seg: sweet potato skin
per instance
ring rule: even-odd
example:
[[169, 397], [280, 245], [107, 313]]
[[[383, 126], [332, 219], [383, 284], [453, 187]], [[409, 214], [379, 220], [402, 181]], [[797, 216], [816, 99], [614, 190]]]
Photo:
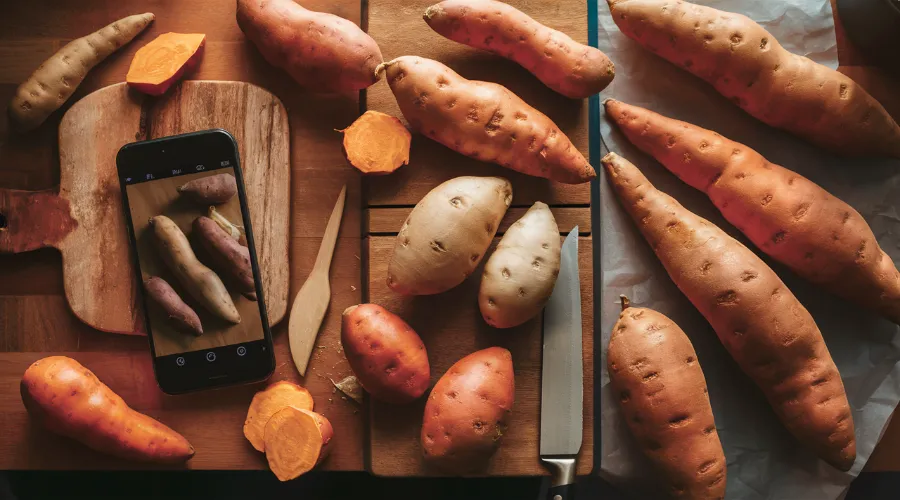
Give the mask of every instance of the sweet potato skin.
[[170, 322], [179, 330], [198, 336], [203, 334], [202, 324], [196, 312], [190, 307], [164, 279], [153, 276], [144, 281], [144, 288], [149, 298], [165, 312]]
[[714, 421], [705, 378], [692, 344], [681, 328], [666, 316], [651, 309], [630, 307], [623, 310], [611, 333], [607, 357], [608, 370], [614, 397], [619, 403], [628, 426], [645, 454], [666, 477], [666, 483], [673, 498], [720, 500], [724, 498], [726, 487], [726, 461]]
[[672, 198], [656, 189], [634, 165], [613, 152], [602, 159], [611, 184], [623, 206], [635, 222], [674, 282], [712, 326], [723, 344], [740, 367], [759, 387], [786, 428], [804, 445], [834, 467], [846, 471], [852, 466], [856, 455], [853, 419], [841, 378], [819, 330], [812, 317], [771, 268], [745, 246], [711, 223], [687, 210]]
[[290, 0], [237, 0], [237, 20], [239, 27], [269, 63], [286, 71], [295, 81], [311, 90], [321, 92], [353, 92], [366, 88], [378, 80], [374, 69], [382, 62], [382, 55], [376, 42], [353, 22], [328, 13], [311, 11]]
[[663, 58], [705, 80], [749, 114], [771, 126], [789, 131], [820, 147], [842, 155], [900, 157], [900, 127], [874, 98], [847, 76], [784, 49], [770, 33], [747, 17], [681, 1], [653, 0], [608, 0], [613, 19], [623, 33]]
[[881, 249], [875, 236], [863, 217], [853, 208], [804, 177], [768, 161], [751, 148], [694, 125], [665, 117], [649, 110], [608, 99], [605, 104], [607, 114], [636, 146], [656, 159], [685, 182], [707, 194], [726, 219], [744, 233], [756, 246], [806, 279], [860, 306], [874, 310], [900, 325], [900, 273], [889, 256]]
[[250, 257], [249, 249], [232, 238], [213, 220], [203, 215], [195, 219], [192, 226], [192, 233], [206, 251], [218, 271], [226, 276], [238, 287], [238, 291], [247, 298], [254, 301], [257, 299], [255, 282]]
[[529, 175], [547, 178], [561, 183], [576, 184], [587, 182], [596, 176], [594, 169], [554, 122], [504, 87], [495, 83], [467, 80], [438, 61], [415, 56], [403, 56], [381, 65], [378, 71], [385, 71], [387, 80], [402, 112], [412, 129], [466, 156], [499, 165]]
[[455, 472], [466, 472], [481, 469], [496, 450], [506, 429], [515, 398], [515, 386], [512, 357], [508, 350], [498, 347], [491, 347], [471, 354], [456, 362], [437, 382], [426, 403], [421, 438], [425, 459], [439, 468]]
[[178, 192], [189, 197], [194, 201], [201, 204], [210, 205], [222, 204], [228, 201], [237, 194], [237, 186], [235, 177], [227, 173], [223, 173], [195, 179], [188, 182], [182, 185], [177, 188]]
[[361, 385], [372, 397], [389, 403], [402, 404], [408, 403], [422, 396], [430, 385], [430, 367], [424, 343], [415, 331], [399, 317], [376, 304], [360, 304], [346, 309], [342, 316], [341, 344], [349, 364]]
[[434, 31], [449, 39], [511, 59], [528, 70], [547, 86], [562, 95], [575, 99], [586, 98], [603, 90], [612, 80], [615, 74], [614, 65], [606, 55], [598, 49], [576, 42], [566, 34], [543, 25], [519, 10], [505, 3], [492, 0], [447, 0], [429, 7], [424, 14], [424, 20]]
[[95, 450], [125, 459], [172, 464], [182, 463], [193, 457], [194, 449], [184, 437], [161, 423], [128, 407], [124, 400], [97, 379], [93, 373], [75, 360], [62, 356], [52, 356], [36, 361], [26, 371], [19, 386], [23, 402], [30, 415], [52, 432], [72, 438]]

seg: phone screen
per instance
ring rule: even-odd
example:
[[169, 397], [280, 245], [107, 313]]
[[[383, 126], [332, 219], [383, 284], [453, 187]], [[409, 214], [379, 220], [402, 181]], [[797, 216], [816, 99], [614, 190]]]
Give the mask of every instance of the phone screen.
[[[262, 378], [271, 370], [271, 343], [255, 253], [250, 251], [256, 291], [255, 298], [221, 266], [221, 259], [216, 259], [194, 230], [195, 219], [210, 216], [211, 206], [217, 216], [210, 219], [228, 220], [227, 229], [216, 223], [220, 236], [235, 239], [249, 251], [253, 243], [242, 177], [235, 147], [227, 147], [219, 138], [203, 137], [204, 132], [187, 136], [179, 136], [130, 145], [119, 156], [120, 179], [123, 184], [125, 203], [143, 292], [147, 323], [158, 380], [164, 391], [174, 393]], [[227, 291], [239, 316], [239, 323], [228, 320], [197, 293], [197, 287], [185, 282], [184, 273], [172, 269], [185, 261], [172, 262], [150, 222], [159, 215], [170, 219], [185, 236], [196, 259], [215, 273]], [[163, 279], [196, 314], [202, 328], [202, 335], [170, 319], [165, 309], [149, 297], [143, 283], [153, 277]], [[186, 184], [223, 174], [234, 177], [239, 191], [225, 201], [214, 203], [200, 201], [178, 189]], [[206, 132], [215, 135], [230, 137], [222, 132]]]

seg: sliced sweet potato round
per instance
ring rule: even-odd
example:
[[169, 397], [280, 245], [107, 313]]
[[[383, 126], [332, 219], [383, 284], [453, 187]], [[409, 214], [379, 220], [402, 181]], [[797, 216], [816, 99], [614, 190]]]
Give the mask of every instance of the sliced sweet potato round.
[[245, 436], [255, 449], [261, 452], [265, 452], [265, 427], [268, 421], [274, 414], [283, 409], [289, 407], [305, 410], [312, 410], [314, 406], [313, 398], [308, 390], [290, 381], [280, 381], [271, 385], [264, 390], [255, 394], [250, 405], [243, 429]]
[[345, 156], [350, 164], [365, 174], [388, 174], [409, 163], [411, 140], [411, 134], [398, 118], [376, 111], [367, 111], [344, 131], [343, 148]]
[[311, 411], [288, 407], [272, 415], [265, 427], [265, 441], [266, 455], [270, 468], [279, 480], [286, 481], [293, 479], [310, 471], [327, 456], [329, 443], [333, 435], [333, 428], [328, 420], [321, 415]]

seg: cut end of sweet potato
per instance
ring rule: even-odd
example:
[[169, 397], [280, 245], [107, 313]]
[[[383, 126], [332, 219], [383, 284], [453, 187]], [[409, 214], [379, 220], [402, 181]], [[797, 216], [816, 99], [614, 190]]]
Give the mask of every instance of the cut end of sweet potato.
[[409, 159], [411, 140], [411, 134], [398, 118], [376, 111], [367, 111], [344, 131], [343, 148], [345, 156], [350, 164], [365, 174], [388, 174], [409, 163]]
[[310, 471], [327, 456], [328, 445], [333, 435], [333, 429], [330, 423], [325, 417], [310, 411], [287, 407], [272, 415], [265, 427], [265, 444], [267, 460], [270, 468], [280, 481], [290, 481]]
[[270, 418], [276, 413], [285, 408], [291, 407], [302, 410], [312, 410], [314, 406], [313, 399], [309, 391], [298, 385], [288, 381], [280, 381], [255, 394], [251, 402], [243, 428], [245, 437], [257, 451], [266, 452], [265, 439], [265, 428]]
[[144, 93], [152, 95], [160, 95], [166, 92], [172, 84], [179, 80], [183, 74], [197, 66], [205, 43], [205, 34], [194, 34], [164, 33], [137, 51], [125, 79], [128, 85]]

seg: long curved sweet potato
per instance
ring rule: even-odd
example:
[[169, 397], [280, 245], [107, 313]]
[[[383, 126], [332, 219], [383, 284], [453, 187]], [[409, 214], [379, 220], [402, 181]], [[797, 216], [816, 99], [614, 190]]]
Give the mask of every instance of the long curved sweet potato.
[[194, 456], [194, 449], [184, 437], [161, 423], [128, 407], [124, 400], [103, 383], [89, 370], [73, 359], [62, 356], [52, 356], [35, 361], [24, 373], [20, 386], [21, 396], [28, 412], [50, 431], [77, 440], [95, 450], [126, 459], [164, 463], [182, 463]]
[[770, 33], [748, 17], [678, 0], [608, 0], [613, 19], [623, 33], [656, 54], [712, 84], [719, 93], [732, 100], [745, 111], [768, 125], [786, 130], [828, 150], [848, 156], [883, 156], [900, 157], [900, 127], [874, 98], [847, 76], [784, 49]]
[[554, 122], [504, 87], [495, 83], [467, 80], [440, 62], [416, 56], [403, 56], [379, 66], [379, 72], [385, 70], [388, 82], [403, 114], [414, 130], [462, 154], [477, 159], [498, 164], [516, 171], [565, 183], [576, 184], [587, 182], [596, 176], [595, 170]]
[[789, 170], [769, 162], [754, 150], [711, 131], [615, 100], [607, 100], [605, 104], [607, 114], [637, 147], [654, 157], [682, 180], [707, 194], [726, 219], [744, 233], [756, 246], [806, 279], [863, 307], [871, 308], [900, 325], [900, 275], [892, 260], [880, 247], [870, 227], [858, 212], [811, 181]]
[[687, 210], [671, 197], [657, 190], [634, 165], [613, 152], [602, 159], [610, 181], [625, 209], [633, 219], [675, 283], [713, 327], [721, 341], [743, 371], [757, 384], [784, 425], [800, 442], [834, 467], [845, 471], [851, 469], [856, 457], [853, 419], [841, 378], [815, 321], [773, 270], [745, 246], [711, 223]]
[[566, 34], [543, 25], [521, 11], [503, 2], [492, 0], [446, 0], [429, 7], [424, 14], [425, 21], [436, 32], [452, 40], [511, 59], [528, 70], [547, 86], [560, 94], [575, 99], [586, 98], [603, 90], [614, 78], [614, 65], [606, 55], [597, 48], [576, 42]]

